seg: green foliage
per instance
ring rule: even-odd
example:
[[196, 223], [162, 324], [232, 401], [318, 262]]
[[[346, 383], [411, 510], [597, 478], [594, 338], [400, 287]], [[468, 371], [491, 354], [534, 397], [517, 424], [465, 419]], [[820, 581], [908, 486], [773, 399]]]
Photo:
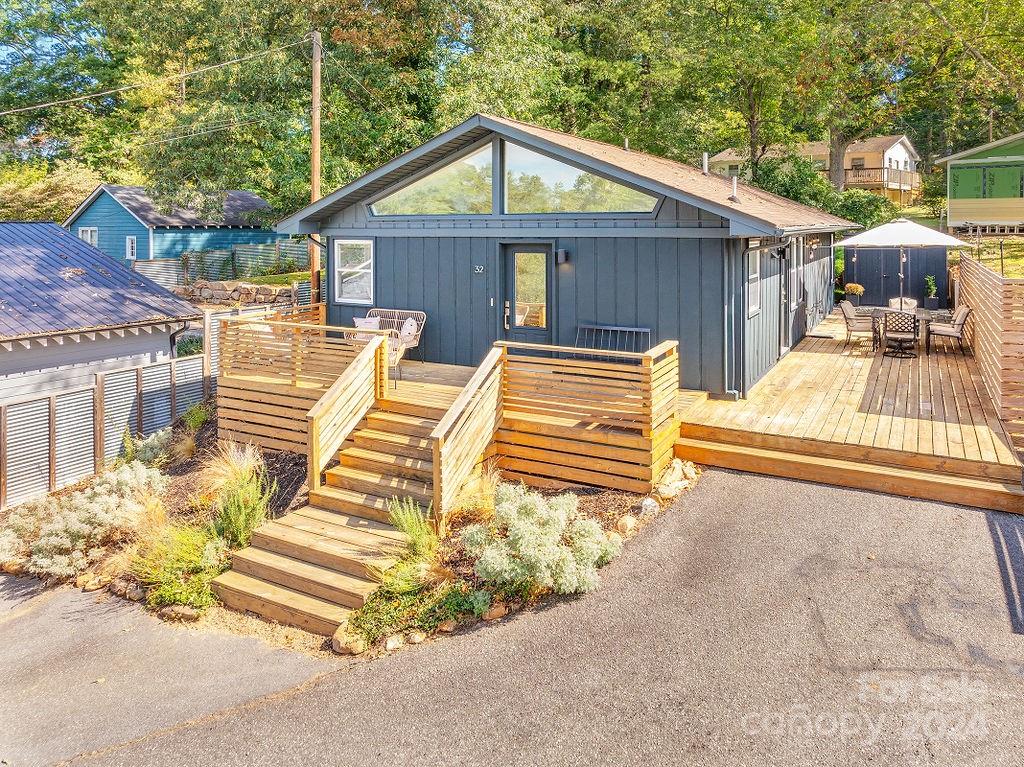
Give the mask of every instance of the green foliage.
[[181, 421], [186, 428], [191, 432], [196, 433], [208, 421], [211, 416], [211, 406], [206, 403], [201, 402], [191, 405], [181, 416]]
[[[173, 440], [173, 432], [171, 427], [165, 427], [144, 438], [133, 438], [129, 433], [128, 439], [131, 443], [131, 447], [126, 447], [125, 460], [135, 460], [151, 467], [157, 467], [164, 466], [169, 459], [170, 451]], [[131, 459], [127, 457], [129, 450], [131, 455]]]
[[826, 208], [830, 212], [843, 218], [860, 224], [866, 228], [871, 228], [895, 219], [899, 214], [899, 209], [897, 205], [887, 198], [862, 189], [848, 189], [838, 194], [836, 200]]
[[439, 546], [439, 541], [437, 533], [418, 503], [408, 497], [403, 500], [393, 499], [388, 503], [388, 511], [391, 522], [396, 528], [407, 536], [408, 557], [415, 559], [431, 560], [435, 555]]
[[0, 164], [0, 220], [17, 221], [34, 220], [63, 222], [75, 209], [102, 181], [101, 176], [90, 169], [70, 160], [51, 165], [40, 159], [22, 163], [10, 161]]
[[109, 547], [130, 537], [145, 513], [144, 499], [147, 494], [163, 492], [167, 480], [157, 471], [137, 462], [122, 465], [98, 476], [87, 488], [61, 496], [50, 496], [15, 507], [5, 519], [0, 532], [0, 561], [13, 560], [26, 562], [30, 572], [41, 577], [61, 580], [74, 577], [102, 559]]
[[183, 357], [191, 356], [202, 353], [203, 349], [203, 338], [200, 336], [186, 336], [179, 339], [176, 344], [176, 357]]
[[214, 517], [212, 524], [215, 531], [231, 548], [240, 548], [248, 545], [252, 532], [267, 519], [270, 502], [277, 489], [277, 485], [268, 478], [264, 464], [260, 461], [250, 472], [241, 474], [224, 484], [213, 504]]
[[488, 592], [474, 589], [464, 582], [447, 582], [435, 587], [423, 586], [414, 590], [395, 590], [389, 577], [385, 577], [381, 586], [364, 605], [350, 615], [348, 627], [366, 638], [369, 643], [374, 643], [394, 633], [414, 629], [432, 632], [444, 621], [457, 619], [461, 616], [468, 615], [480, 616], [490, 607], [491, 597]]
[[154, 609], [169, 605], [184, 605], [198, 609], [209, 607], [216, 601], [210, 589], [210, 582], [227, 567], [227, 552], [223, 541], [211, 535], [208, 529], [190, 524], [171, 524], [163, 528], [151, 539], [141, 544], [131, 566], [132, 575], [147, 588], [147, 604]]
[[498, 587], [529, 590], [550, 590], [565, 594], [591, 591], [599, 585], [597, 568], [607, 563], [621, 551], [621, 540], [608, 538], [598, 523], [579, 514], [577, 496], [568, 493], [547, 499], [521, 485], [503, 484], [497, 487], [493, 519], [487, 523], [467, 526], [461, 533], [461, 542], [468, 555], [475, 560], [474, 571], [481, 581]]
[[926, 291], [926, 297], [931, 298], [935, 298], [937, 294], [937, 283], [935, 277], [932, 275], [925, 275]]
[[922, 175], [922, 195], [921, 202], [932, 218], [939, 219], [945, 211], [947, 202], [946, 195], [947, 188], [945, 173], [932, 173]]

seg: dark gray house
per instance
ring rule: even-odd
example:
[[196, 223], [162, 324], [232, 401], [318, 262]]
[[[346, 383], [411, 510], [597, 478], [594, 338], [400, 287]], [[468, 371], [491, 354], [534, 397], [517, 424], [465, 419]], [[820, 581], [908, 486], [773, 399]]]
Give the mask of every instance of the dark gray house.
[[580, 323], [651, 328], [654, 342], [679, 339], [682, 385], [727, 397], [741, 396], [832, 308], [832, 234], [856, 224], [729, 179], [662, 158], [512, 120], [478, 114], [278, 223], [279, 233], [321, 233], [328, 247], [326, 296], [330, 324], [347, 325], [371, 307], [423, 310], [429, 316], [421, 344], [427, 360], [475, 366], [495, 339], [509, 339], [573, 345]]

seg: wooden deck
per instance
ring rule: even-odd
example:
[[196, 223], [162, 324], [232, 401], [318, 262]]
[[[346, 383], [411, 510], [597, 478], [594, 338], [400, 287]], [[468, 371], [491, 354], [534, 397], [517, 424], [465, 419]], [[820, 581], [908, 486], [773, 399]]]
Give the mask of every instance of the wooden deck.
[[[839, 316], [831, 316], [776, 365], [742, 401], [696, 400], [681, 412], [681, 436], [676, 455], [719, 465], [928, 498], [1020, 511], [1021, 462], [972, 356], [963, 356], [941, 340], [932, 354], [897, 360], [872, 351], [870, 337], [857, 337], [845, 344], [845, 327]], [[949, 484], [930, 493], [919, 491], [930, 483]], [[974, 478], [986, 485], [967, 490]]]
[[401, 366], [401, 379], [394, 375], [390, 377], [386, 398], [388, 402], [408, 405], [447, 410], [459, 395], [475, 371], [475, 367], [410, 360], [403, 360]]

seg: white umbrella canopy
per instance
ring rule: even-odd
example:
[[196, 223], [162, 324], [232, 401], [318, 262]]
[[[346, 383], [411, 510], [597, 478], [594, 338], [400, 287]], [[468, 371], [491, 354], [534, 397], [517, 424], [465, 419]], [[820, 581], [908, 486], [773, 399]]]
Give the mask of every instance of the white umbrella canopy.
[[887, 223], [844, 239], [833, 244], [837, 247], [869, 247], [873, 248], [896, 247], [928, 247], [932, 246], [955, 247], [974, 247], [954, 237], [903, 218], [899, 218]]

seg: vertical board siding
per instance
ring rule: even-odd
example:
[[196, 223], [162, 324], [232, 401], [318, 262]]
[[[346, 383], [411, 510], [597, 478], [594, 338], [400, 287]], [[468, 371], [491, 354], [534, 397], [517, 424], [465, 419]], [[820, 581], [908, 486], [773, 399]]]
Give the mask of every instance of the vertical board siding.
[[6, 445], [6, 505], [13, 505], [47, 492], [49, 488], [49, 452], [50, 408], [49, 397], [31, 401], [13, 404], [7, 407], [6, 429], [5, 439]]
[[[864, 286], [865, 292], [860, 301], [861, 305], [885, 306], [889, 299], [899, 296], [899, 248], [845, 248], [843, 283], [859, 283]], [[925, 297], [925, 275], [933, 275], [936, 280], [940, 307], [947, 306], [948, 284], [947, 250], [943, 247], [906, 249], [907, 261], [905, 268], [904, 295], [916, 299], [921, 304]]]
[[[554, 268], [554, 292], [552, 302], [553, 343], [573, 346], [579, 323], [651, 327], [655, 342], [679, 339], [680, 377], [683, 387], [724, 391], [737, 386], [731, 364], [728, 381], [725, 370], [726, 333], [735, 332], [726, 319], [736, 308], [725, 293], [726, 260], [733, 256], [722, 238], [592, 237], [529, 238], [527, 232], [508, 237], [449, 237], [393, 236], [375, 238], [374, 307], [426, 311], [427, 321], [420, 349], [427, 360], [477, 366], [500, 335], [503, 298], [502, 243], [537, 242], [569, 251], [569, 262]], [[353, 318], [365, 316], [368, 307], [335, 303], [333, 267], [328, 269], [328, 323], [351, 326]], [[483, 266], [483, 273], [476, 273], [474, 266]]]
[[56, 419], [54, 432], [55, 438], [54, 454], [55, 464], [55, 489], [75, 483], [94, 473], [94, 396], [92, 388], [56, 396], [55, 415]]
[[271, 230], [255, 229], [209, 228], [163, 228], [157, 227], [154, 231], [154, 259], [179, 258], [185, 251], [197, 251], [229, 249], [233, 246], [266, 243], [271, 243], [286, 237]]
[[136, 236], [137, 260], [150, 259], [149, 246], [149, 229], [131, 214], [104, 190], [75, 220], [70, 222], [67, 229], [77, 237], [79, 227], [97, 227], [97, 248], [107, 255], [123, 263], [125, 262], [126, 236]]

